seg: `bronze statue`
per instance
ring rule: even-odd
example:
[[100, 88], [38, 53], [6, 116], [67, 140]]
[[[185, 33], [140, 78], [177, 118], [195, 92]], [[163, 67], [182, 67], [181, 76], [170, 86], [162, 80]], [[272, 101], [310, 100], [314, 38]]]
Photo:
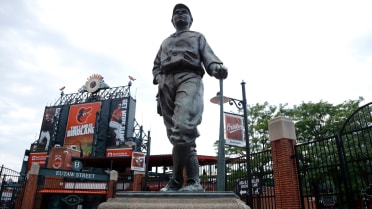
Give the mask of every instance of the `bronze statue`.
[[[173, 146], [172, 152], [173, 162], [173, 174], [171, 179], [165, 187], [160, 190], [162, 192], [200, 192], [204, 190], [200, 184], [199, 175], [199, 163], [196, 154], [196, 145], [195, 141], [199, 134], [197, 127], [202, 122], [203, 104], [203, 93], [204, 89], [202, 79], [206, 71], [209, 75], [219, 79], [225, 79], [228, 74], [227, 69], [216, 55], [212, 51], [205, 38], [201, 33], [190, 30], [193, 20], [190, 10], [185, 4], [176, 4], [173, 10], [172, 23], [177, 31], [163, 41], [155, 59], [152, 72], [154, 77], [153, 83], [158, 86], [158, 113], [163, 117], [166, 128], [168, 138]], [[183, 184], [183, 169], [185, 169], [187, 176], [186, 185]]]

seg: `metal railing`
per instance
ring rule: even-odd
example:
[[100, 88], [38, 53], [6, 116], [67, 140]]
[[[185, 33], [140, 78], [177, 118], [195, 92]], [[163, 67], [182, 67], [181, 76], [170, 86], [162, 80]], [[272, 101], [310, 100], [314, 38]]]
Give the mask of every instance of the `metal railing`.
[[16, 208], [16, 202], [18, 202], [17, 206], [22, 201], [23, 193], [23, 189], [25, 184], [26, 178], [25, 176], [20, 175], [20, 173], [11, 169], [5, 168], [3, 164], [0, 169], [0, 200], [1, 200], [0, 204], [0, 208], [6, 208], [11, 209]]

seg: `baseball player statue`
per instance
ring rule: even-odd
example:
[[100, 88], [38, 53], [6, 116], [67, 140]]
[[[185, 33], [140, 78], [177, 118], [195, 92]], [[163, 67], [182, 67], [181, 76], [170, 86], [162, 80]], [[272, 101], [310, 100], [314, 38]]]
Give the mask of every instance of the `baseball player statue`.
[[[173, 172], [172, 177], [166, 186], [159, 191], [164, 192], [200, 192], [204, 191], [199, 179], [199, 163], [196, 154], [196, 138], [200, 136], [197, 127], [202, 122], [203, 104], [203, 93], [204, 89], [202, 79], [205, 73], [218, 79], [223, 79], [227, 78], [228, 73], [227, 69], [220, 60], [214, 53], [208, 44], [203, 34], [190, 30], [193, 20], [190, 10], [185, 4], [176, 4], [173, 10], [172, 23], [177, 31], [165, 39], [162, 43], [154, 61], [153, 72], [153, 84], [158, 85], [158, 92], [157, 96], [158, 106], [158, 112], [163, 118], [167, 133], [167, 137], [173, 146], [172, 152], [173, 162]], [[187, 179], [182, 178], [184, 169], [186, 173]]]

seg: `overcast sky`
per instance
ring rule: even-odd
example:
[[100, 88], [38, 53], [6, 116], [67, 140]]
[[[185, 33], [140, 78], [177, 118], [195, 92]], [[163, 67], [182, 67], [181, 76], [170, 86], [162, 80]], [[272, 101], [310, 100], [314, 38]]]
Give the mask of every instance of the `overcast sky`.
[[[59, 87], [66, 86], [65, 93], [75, 93], [86, 81], [89, 76], [97, 73], [103, 76], [106, 83], [112, 87], [127, 85], [129, 74], [137, 79], [133, 84], [132, 91], [137, 100], [136, 119], [146, 131], [151, 130], [152, 146], [152, 154], [171, 154], [171, 147], [166, 137], [162, 118], [156, 114], [155, 94], [158, 88], [152, 84], [152, 69], [153, 61], [162, 41], [174, 31], [171, 21], [173, 6], [181, 1], [166, 0], [162, 1], [144, 0], [128, 1], [116, 0], [35, 0], [31, 1], [13, 0], [0, 0], [0, 66], [2, 78], [0, 104], [0, 164], [19, 172], [25, 150], [38, 138], [45, 106], [53, 105], [60, 95]], [[273, 105], [288, 103], [292, 106], [304, 102], [318, 102], [322, 100], [336, 105], [350, 99], [355, 100], [361, 96], [365, 98], [365, 103], [372, 102], [372, 1], [333, 1], [323, 0], [301, 1], [277, 0], [255, 1], [183, 0], [190, 8], [194, 21], [191, 29], [203, 33], [216, 54], [229, 69], [229, 77], [224, 82], [224, 95], [241, 100], [241, 81], [246, 81], [247, 104], [262, 103], [266, 101]], [[218, 138], [219, 106], [208, 102], [219, 90], [219, 81], [207, 75], [204, 77], [205, 93], [205, 111], [200, 129], [201, 135], [197, 141], [199, 155], [215, 155], [213, 144]], [[225, 106], [227, 110], [234, 111], [233, 107]]]

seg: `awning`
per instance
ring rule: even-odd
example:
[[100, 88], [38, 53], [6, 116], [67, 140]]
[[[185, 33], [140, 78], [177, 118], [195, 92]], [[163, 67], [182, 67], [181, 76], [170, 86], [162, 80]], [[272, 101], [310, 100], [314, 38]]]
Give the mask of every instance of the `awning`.
[[42, 189], [37, 192], [44, 193], [60, 193], [77, 194], [101, 194], [105, 195], [107, 192], [107, 190], [76, 190], [62, 189], [64, 190], [56, 189]]

